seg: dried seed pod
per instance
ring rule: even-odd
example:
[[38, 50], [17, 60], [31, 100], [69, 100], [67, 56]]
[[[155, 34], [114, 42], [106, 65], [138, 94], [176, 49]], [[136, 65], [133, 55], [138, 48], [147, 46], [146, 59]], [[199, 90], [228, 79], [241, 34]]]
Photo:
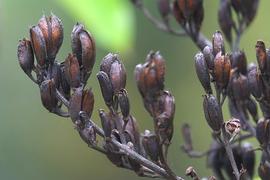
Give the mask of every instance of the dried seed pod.
[[145, 130], [144, 134], [142, 136], [142, 144], [146, 153], [150, 158], [152, 161], [157, 162], [158, 162], [159, 158], [159, 146], [157, 136], [149, 131], [150, 130]]
[[105, 72], [101, 71], [99, 71], [97, 75], [97, 76], [100, 86], [104, 101], [105, 101], [106, 105], [110, 107], [111, 105], [112, 107], [113, 101], [113, 90], [111, 82], [108, 76]]
[[184, 16], [183, 12], [181, 11], [178, 5], [178, 1], [176, 0], [173, 2], [173, 14], [176, 20], [179, 24], [183, 26], [185, 25], [187, 20], [186, 19]]
[[75, 54], [79, 62], [79, 64], [82, 69], [82, 79], [83, 83], [85, 83], [90, 75], [94, 64], [95, 63], [96, 51], [95, 42], [93, 38], [90, 33], [85, 30], [83, 25], [78, 23], [74, 26], [73, 30], [71, 34], [71, 38], [72, 48], [73, 54]]
[[196, 0], [198, 4], [196, 10], [195, 9], [192, 19], [193, 17], [193, 21], [195, 29], [195, 30], [194, 34], [197, 35], [201, 28], [202, 23], [204, 18], [204, 10], [202, 0]]
[[111, 81], [114, 93], [115, 94], [117, 94], [120, 90], [125, 88], [126, 82], [126, 73], [124, 65], [119, 61], [121, 60], [117, 60], [111, 64], [110, 74], [108, 74]]
[[268, 180], [270, 176], [270, 171], [269, 162], [267, 161], [264, 163], [261, 162], [258, 168], [258, 174], [262, 180]]
[[79, 125], [81, 125], [77, 123], [80, 123], [80, 117], [79, 113], [81, 110], [82, 98], [83, 94], [83, 90], [80, 88], [76, 88], [76, 89], [72, 95], [70, 99], [70, 102], [68, 110], [69, 110], [70, 117], [75, 124]]
[[127, 92], [125, 89], [121, 89], [119, 92], [118, 97], [119, 104], [121, 112], [123, 116], [123, 119], [126, 120], [127, 120], [128, 115], [129, 117], [130, 110], [130, 106], [128, 97]]
[[109, 116], [107, 116], [109, 115], [105, 113], [104, 110], [100, 109], [99, 111], [99, 115], [101, 120], [102, 127], [104, 131], [105, 137], [109, 138], [111, 137], [112, 129], [113, 129], [111, 121]]
[[133, 143], [134, 149], [135, 151], [139, 153], [141, 152], [140, 147], [140, 137], [139, 128], [135, 118], [133, 116], [129, 116], [128, 119], [127, 123], [125, 127], [124, 132], [126, 139], [127, 142], [129, 142], [129, 141]]
[[203, 54], [201, 53], [197, 53], [195, 56], [195, 67], [198, 79], [200, 80], [201, 84], [202, 85], [204, 89], [207, 94], [212, 94], [212, 91], [210, 83], [210, 78], [206, 62]]
[[91, 89], [87, 89], [83, 91], [82, 100], [81, 106], [81, 110], [87, 113], [88, 117], [91, 117], [93, 111], [94, 105], [94, 95]]
[[58, 103], [56, 96], [56, 91], [55, 84], [53, 80], [46, 80], [41, 83], [40, 88], [41, 100], [44, 107], [50, 112], [54, 112], [57, 106], [57, 101]]
[[204, 110], [205, 118], [206, 119], [208, 124], [212, 129], [214, 131], [218, 132], [220, 131], [223, 124], [223, 117], [220, 105], [218, 103], [216, 98], [212, 95], [205, 95], [204, 97], [203, 106]]
[[191, 19], [196, 11], [197, 11], [202, 4], [202, 0], [177, 0], [178, 4], [178, 6], [181, 12], [183, 12], [184, 17], [187, 19]]
[[60, 79], [61, 77], [60, 84], [60, 89], [59, 89], [60, 91], [68, 101], [70, 98], [70, 91], [71, 89], [65, 74], [65, 69], [64, 65], [65, 65], [63, 61], [60, 66], [61, 68], [61, 74]]
[[254, 174], [255, 162], [255, 151], [254, 153], [253, 148], [251, 144], [247, 142], [246, 142], [242, 144], [241, 148], [241, 152], [243, 168], [245, 168], [247, 172], [247, 173], [249, 176], [251, 180]]
[[230, 55], [221, 55], [221, 52], [219, 52], [216, 56], [214, 66], [214, 79], [216, 82], [217, 87], [220, 91], [221, 90], [227, 87], [228, 82], [229, 82], [231, 67], [229, 56]]
[[234, 22], [232, 16], [231, 7], [230, 2], [226, 0], [227, 1], [220, 1], [220, 6], [218, 12], [218, 19], [219, 25], [221, 29], [225, 36], [225, 37], [230, 44], [232, 41], [232, 29], [234, 25]]
[[233, 71], [231, 71], [230, 80], [228, 87], [230, 95], [233, 98], [237, 101], [241, 101], [243, 102], [247, 100], [249, 98], [250, 94], [249, 90], [248, 81], [247, 77], [241, 74], [239, 74]]
[[160, 95], [160, 101], [159, 106], [161, 114], [159, 115], [155, 118], [155, 122], [157, 123], [157, 127], [161, 138], [161, 143], [169, 144], [173, 136], [173, 122], [175, 111], [175, 102], [174, 98], [170, 92], [168, 91], [164, 91], [162, 95], [161, 97]]
[[65, 61], [65, 68], [64, 73], [65, 71], [65, 76], [71, 88], [76, 88], [80, 86], [80, 69], [78, 61], [75, 55], [69, 54]]
[[92, 124], [91, 124], [88, 120], [85, 124], [84, 128], [80, 131], [79, 132], [80, 136], [84, 141], [86, 143], [89, 145], [95, 145], [96, 143], [96, 132]]
[[212, 49], [208, 46], [206, 46], [203, 50], [203, 52], [202, 52], [204, 56], [208, 69], [212, 71], [214, 70], [214, 57], [212, 53]]
[[30, 28], [30, 33], [31, 41], [33, 49], [38, 65], [42, 68], [44, 68], [47, 63], [48, 65], [47, 59], [46, 42], [41, 30], [38, 26], [32, 26], [34, 27]]
[[220, 51], [222, 56], [223, 55], [225, 54], [225, 49], [223, 37], [222, 38], [222, 33], [220, 31], [217, 31], [213, 34], [212, 41], [213, 52], [214, 58]]
[[51, 76], [50, 78], [54, 80], [56, 89], [59, 89], [61, 81], [61, 71], [60, 64], [56, 62], [53, 62], [55, 63], [51, 65], [52, 67], [51, 73], [50, 76]]
[[17, 56], [19, 61], [20, 66], [25, 73], [29, 76], [31, 76], [31, 73], [34, 67], [34, 57], [32, 49], [31, 42], [29, 40], [25, 39], [21, 40], [20, 39], [17, 52]]
[[110, 73], [112, 63], [116, 61], [118, 59], [118, 55], [116, 54], [110, 53], [106, 55], [102, 60], [100, 66], [100, 71], [102, 71], [109, 75]]
[[257, 105], [255, 101], [251, 98], [249, 98], [247, 102], [247, 108], [255, 123], [257, 123], [259, 118], [258, 115]]
[[259, 67], [260, 70], [263, 74], [266, 70], [266, 66], [267, 56], [264, 42], [262, 41], [257, 41], [256, 48], [256, 54], [257, 60]]
[[82, 49], [80, 40], [80, 36], [79, 35], [82, 30], [84, 30], [84, 26], [82, 24], [78, 23], [76, 23], [73, 28], [71, 35], [71, 42], [72, 50], [73, 54], [75, 54], [79, 62], [80, 66], [82, 65], [82, 53], [81, 55]]
[[264, 146], [268, 144], [270, 139], [270, 124], [269, 119], [260, 119], [257, 124], [256, 129], [256, 137], [259, 142], [262, 145], [260, 146]]
[[143, 70], [144, 72], [144, 66], [141, 64], [137, 64], [139, 65], [136, 65], [134, 72], [136, 82], [138, 89], [140, 93], [143, 98], [146, 96], [146, 91], [147, 91], [145, 86], [144, 79], [144, 75]]
[[233, 52], [233, 53], [231, 57], [231, 64], [232, 68], [236, 68], [238, 72], [243, 73], [241, 74], [246, 75], [247, 71], [247, 61], [245, 53], [242, 51], [237, 51]]
[[258, 68], [251, 68], [253, 69], [249, 70], [248, 75], [248, 81], [249, 89], [253, 96], [257, 99], [259, 99], [262, 95], [262, 82], [261, 75], [258, 74], [257, 69]]
[[55, 59], [56, 55], [60, 48], [62, 44], [63, 40], [63, 28], [61, 20], [56, 16], [53, 13], [52, 15], [48, 17], [44, 16], [39, 20], [38, 26], [42, 32], [43, 35], [46, 43], [47, 60], [51, 63], [53, 63]]

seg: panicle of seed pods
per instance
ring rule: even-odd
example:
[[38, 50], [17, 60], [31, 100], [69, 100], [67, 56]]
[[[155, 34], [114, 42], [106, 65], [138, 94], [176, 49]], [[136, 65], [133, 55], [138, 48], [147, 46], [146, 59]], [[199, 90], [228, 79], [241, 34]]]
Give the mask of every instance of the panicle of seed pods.
[[[172, 177], [175, 179], [180, 179], [174, 175], [167, 165], [166, 155], [173, 135], [173, 121], [175, 110], [175, 103], [173, 95], [168, 91], [164, 89], [165, 61], [159, 52], [150, 52], [148, 55], [144, 64], [140, 64], [136, 67], [135, 74], [138, 88], [142, 96], [145, 107], [153, 118], [154, 126], [154, 132], [147, 130], [142, 134], [140, 134], [137, 121], [131, 113], [130, 104], [126, 88], [126, 70], [118, 54], [110, 53], [103, 58], [100, 65], [100, 69], [97, 76], [103, 98], [108, 110], [99, 109], [99, 114], [102, 128], [100, 128], [90, 119], [94, 108], [94, 96], [92, 90], [85, 88], [87, 81], [91, 74], [95, 62], [96, 52], [94, 39], [82, 24], [76, 23], [71, 34], [71, 46], [72, 52], [67, 55], [66, 59], [62, 62], [58, 62], [56, 58], [63, 41], [63, 26], [60, 19], [53, 14], [48, 17], [44, 16], [40, 19], [37, 25], [30, 28], [30, 40], [24, 39], [19, 42], [18, 49], [18, 57], [19, 63], [22, 69], [29, 78], [39, 86], [42, 104], [48, 111], [64, 117], [70, 117], [82, 140], [92, 148], [106, 155], [109, 160], [117, 166], [135, 171], [139, 176], [156, 177]], [[122, 153], [127, 151], [132, 152], [133, 155]], [[98, 142], [98, 136], [101, 136], [102, 143]], [[67, 106], [67, 111], [63, 106]], [[144, 159], [143, 164], [140, 159]], [[144, 166], [146, 162], [149, 166]]]

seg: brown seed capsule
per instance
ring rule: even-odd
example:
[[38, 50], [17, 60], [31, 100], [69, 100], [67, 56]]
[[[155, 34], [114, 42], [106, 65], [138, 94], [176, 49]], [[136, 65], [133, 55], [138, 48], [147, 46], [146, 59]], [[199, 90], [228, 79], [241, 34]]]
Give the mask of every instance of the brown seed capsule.
[[224, 56], [225, 52], [224, 41], [222, 35], [223, 34], [219, 31], [216, 31], [213, 35], [212, 42], [213, 52], [214, 58], [220, 51], [222, 56], [223, 54]]
[[79, 123], [80, 121], [80, 117], [79, 113], [81, 110], [82, 98], [83, 92], [81, 88], [76, 88], [76, 89], [72, 95], [70, 99], [69, 109], [70, 117], [74, 123]]
[[79, 36], [82, 50], [81, 53], [82, 61], [83, 77], [83, 81], [86, 82], [92, 71], [95, 61], [96, 55], [96, 51], [95, 42], [93, 38], [87, 31], [83, 30], [82, 29]]
[[123, 119], [126, 120], [127, 120], [128, 115], [129, 117], [130, 110], [130, 106], [128, 97], [127, 92], [125, 89], [121, 89], [119, 92], [118, 97], [119, 104], [121, 112], [123, 116]]
[[216, 82], [217, 88], [220, 90], [226, 88], [229, 81], [230, 76], [231, 66], [230, 62], [229, 55], [221, 55], [221, 52], [219, 52], [216, 57], [215, 59], [214, 68], [214, 79]]
[[256, 54], [257, 60], [259, 67], [259, 68], [263, 74], [266, 70], [266, 66], [267, 56], [264, 42], [262, 41], [257, 41], [256, 48]]
[[244, 102], [245, 101], [249, 98], [250, 94], [248, 85], [248, 81], [247, 77], [241, 74], [236, 73], [235, 71], [231, 71], [230, 80], [228, 87], [230, 96], [236, 100], [236, 101], [240, 101]]
[[183, 14], [186, 19], [189, 19], [193, 17], [193, 15], [201, 4], [202, 4], [202, 0], [177, 0], [179, 8]]
[[231, 6], [229, 1], [225, 0], [227, 1], [220, 1], [220, 5], [218, 13], [218, 19], [219, 25], [221, 29], [225, 36], [225, 37], [230, 44], [232, 41], [232, 29], [234, 25], [234, 22], [232, 18]]
[[111, 64], [110, 74], [108, 74], [109, 77], [111, 81], [114, 93], [115, 94], [117, 94], [120, 90], [125, 88], [126, 84], [126, 73], [124, 65], [119, 61], [121, 60], [117, 60]]
[[206, 119], [208, 124], [214, 131], [219, 132], [223, 124], [223, 117], [220, 105], [218, 103], [216, 98], [212, 95], [205, 95], [204, 97], [203, 106], [204, 110], [205, 118]]
[[247, 61], [245, 53], [242, 51], [237, 51], [233, 52], [233, 53], [231, 57], [231, 64], [232, 68], [237, 68], [237, 71], [243, 74], [244, 75], [246, 75], [247, 71]]
[[262, 180], [268, 180], [270, 176], [270, 166], [269, 168], [268, 164], [269, 162], [267, 161], [268, 163], [261, 163], [260, 164], [258, 168], [258, 173], [259, 175]]
[[259, 118], [258, 115], [257, 105], [255, 101], [251, 98], [249, 98], [247, 102], [247, 108], [255, 123], [257, 123]]
[[75, 55], [69, 54], [65, 61], [65, 76], [71, 88], [76, 88], [80, 86], [80, 69], [78, 61]]
[[139, 65], [136, 65], [134, 73], [137, 86], [140, 93], [143, 98], [145, 97], [147, 91], [145, 85], [144, 79], [144, 75], [143, 70], [144, 72], [144, 66], [141, 64], [137, 64]]
[[245, 168], [247, 172], [247, 173], [249, 176], [251, 180], [254, 174], [255, 162], [256, 157], [255, 156], [255, 151], [254, 153], [253, 148], [251, 144], [247, 142], [246, 142], [242, 144], [241, 149], [242, 160], [243, 168]]
[[29, 76], [30, 76], [34, 66], [34, 57], [32, 49], [31, 42], [29, 40], [25, 39], [21, 40], [19, 42], [17, 54], [20, 66], [25, 73]]
[[53, 13], [51, 16], [47, 17], [43, 16], [39, 21], [38, 25], [41, 30], [45, 40], [46, 44], [46, 46], [47, 58], [50, 63], [53, 63], [55, 59], [56, 55], [60, 48], [62, 44], [63, 40], [63, 28], [61, 20], [56, 16]]
[[107, 106], [112, 106], [113, 102], [113, 90], [111, 82], [108, 76], [105, 72], [101, 71], [99, 71], [97, 75], [97, 76], [100, 86], [103, 98]]
[[56, 90], [54, 81], [52, 80], [46, 80], [41, 83], [40, 88], [41, 100], [43, 105], [48, 111], [53, 112], [55, 111], [55, 109], [57, 106]]
[[152, 161], [157, 162], [159, 158], [159, 146], [157, 136], [149, 131], [150, 130], [145, 130], [144, 134], [142, 136], [142, 144], [147, 155], [149, 156]]
[[140, 137], [139, 128], [136, 120], [133, 116], [129, 116], [128, 119], [127, 123], [125, 127], [124, 132], [126, 139], [127, 142], [129, 142], [129, 141], [133, 143], [134, 149], [136, 152], [140, 153], [141, 149], [140, 151]]
[[183, 12], [181, 11], [178, 5], [178, 1], [176, 0], [173, 2], [173, 14], [176, 20], [179, 24], [183, 26], [185, 25], [187, 20], [186, 19], [184, 16]]
[[42, 68], [44, 68], [47, 63], [47, 59], [46, 44], [45, 39], [40, 28], [37, 26], [32, 26], [34, 27], [30, 28], [30, 35], [33, 49], [35, 56], [37, 60], [38, 65]]
[[200, 80], [201, 84], [202, 85], [204, 89], [207, 94], [212, 94], [212, 91], [210, 83], [210, 78], [206, 62], [203, 54], [201, 53], [197, 53], [195, 56], [195, 67], [198, 79]]
[[195, 29], [195, 32], [193, 33], [198, 34], [199, 30], [200, 32], [201, 27], [204, 17], [204, 10], [202, 0], [194, 0], [198, 2], [199, 2], [195, 11], [194, 12], [193, 16], [192, 16]]
[[93, 93], [91, 89], [87, 89], [83, 91], [83, 95], [82, 99], [81, 110], [87, 113], [88, 117], [91, 117], [93, 111], [94, 105], [94, 97]]
[[95, 63], [96, 51], [95, 42], [93, 38], [90, 33], [85, 30], [83, 25], [82, 25], [78, 23], [74, 26], [71, 36], [72, 41], [72, 48], [73, 54], [75, 54], [79, 62], [80, 67], [82, 67], [82, 81], [85, 83], [90, 75], [94, 64]]
[[102, 71], [109, 75], [110, 73], [112, 63], [116, 61], [118, 59], [118, 55], [116, 54], [110, 53], [106, 55], [102, 60], [100, 66], [100, 71]]
[[60, 79], [61, 77], [60, 84], [60, 89], [59, 89], [60, 91], [68, 101], [70, 98], [70, 91], [71, 89], [66, 76], [65, 73], [65, 69], [64, 65], [65, 65], [63, 61], [60, 66], [61, 68], [61, 74]]
[[61, 73], [60, 64], [56, 62], [53, 62], [55, 63], [51, 65], [52, 67], [51, 75], [51, 79], [53, 79], [55, 84], [56, 89], [59, 89], [61, 81]]

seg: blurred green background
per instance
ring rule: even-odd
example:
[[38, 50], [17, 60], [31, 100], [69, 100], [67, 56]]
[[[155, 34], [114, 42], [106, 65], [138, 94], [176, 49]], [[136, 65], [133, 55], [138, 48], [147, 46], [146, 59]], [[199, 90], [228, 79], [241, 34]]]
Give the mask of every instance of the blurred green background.
[[[139, 11], [135, 10], [127, 0], [49, 0], [45, 1], [31, 0], [0, 0], [0, 80], [1, 84], [0, 103], [0, 179], [19, 180], [52, 180], [97, 179], [101, 180], [112, 179], [139, 179], [133, 172], [117, 168], [113, 165], [102, 155], [89, 149], [80, 139], [69, 120], [61, 118], [49, 113], [42, 107], [39, 95], [39, 90], [24, 74], [17, 63], [17, 46], [18, 40], [29, 36], [29, 27], [37, 23], [40, 17], [44, 14], [48, 15], [52, 12], [62, 19], [64, 26], [65, 39], [57, 59], [62, 61], [70, 50], [70, 35], [73, 25], [78, 21], [84, 23], [96, 39], [97, 47], [97, 56], [96, 65], [92, 76], [88, 82], [88, 86], [93, 88], [96, 101], [93, 118], [98, 123], [97, 109], [106, 107], [103, 103], [95, 75], [98, 70], [98, 66], [102, 58], [110, 51], [120, 53], [128, 73], [128, 82], [127, 88], [131, 102], [132, 112], [139, 122], [141, 131], [145, 129], [152, 129], [152, 120], [143, 108], [141, 99], [134, 82], [133, 71], [136, 64], [143, 62], [147, 53], [151, 50], [160, 50], [167, 61], [166, 87], [174, 94], [176, 100], [175, 133], [169, 153], [170, 164], [177, 174], [181, 175], [189, 165], [193, 165], [201, 176], [212, 175], [211, 171], [207, 169], [205, 159], [189, 159], [180, 149], [182, 138], [180, 132], [181, 123], [187, 122], [191, 124], [195, 149], [206, 150], [210, 143], [210, 131], [205, 122], [202, 107], [202, 96], [203, 92], [198, 81], [194, 70], [193, 57], [198, 50], [189, 38], [171, 36], [156, 29]], [[257, 17], [250, 27], [243, 36], [241, 46], [246, 52], [249, 61], [253, 61], [255, 57], [254, 45], [257, 39], [263, 39], [269, 47], [270, 35], [269, 31], [270, 27], [268, 21], [270, 1], [261, 0]], [[218, 29], [217, 16], [218, 1], [210, 0], [205, 0], [204, 4], [205, 10], [205, 18], [202, 30], [209, 39], [213, 32]], [[146, 2], [153, 11], [156, 7], [155, 0]], [[224, 116], [229, 117], [226, 109]]]

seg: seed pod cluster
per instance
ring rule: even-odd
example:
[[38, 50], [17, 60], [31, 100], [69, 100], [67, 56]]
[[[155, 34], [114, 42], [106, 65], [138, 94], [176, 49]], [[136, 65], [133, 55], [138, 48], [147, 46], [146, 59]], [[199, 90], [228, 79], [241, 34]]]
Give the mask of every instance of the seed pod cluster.
[[[95, 60], [95, 43], [92, 37], [84, 28], [82, 24], [76, 24], [72, 33], [72, 54], [69, 54], [65, 61], [60, 63], [55, 60], [63, 41], [63, 26], [61, 20], [53, 14], [49, 16], [44, 16], [39, 20], [38, 24], [30, 28], [30, 40], [24, 39], [19, 41], [18, 49], [17, 53], [20, 66], [27, 76], [39, 86], [42, 104], [48, 111], [64, 117], [71, 117], [71, 118], [81, 137], [88, 145], [95, 144], [96, 133], [90, 121], [83, 119], [80, 114], [83, 113], [85, 117], [90, 118], [93, 110], [94, 102], [94, 97], [91, 89], [84, 89], [87, 80], [92, 70]], [[62, 98], [66, 101], [65, 105], [67, 106], [68, 112], [62, 108], [63, 103]], [[35, 72], [36, 78], [34, 75]]]
[[[245, 179], [252, 179], [253, 175], [254, 175], [255, 165], [255, 154], [253, 150], [252, 152], [253, 146], [249, 143], [244, 143], [240, 145], [234, 145], [232, 148], [233, 153], [238, 169], [244, 168], [247, 171], [241, 176]], [[227, 179], [224, 177], [228, 177], [230, 179], [235, 179], [232, 168], [231, 167], [230, 162], [226, 153], [225, 149], [221, 147], [216, 150], [212, 151], [209, 153], [208, 158], [208, 163], [209, 165], [213, 170], [217, 179], [222, 179], [220, 180]], [[216, 141], [214, 142], [213, 142], [210, 149], [215, 149], [219, 145]]]
[[[248, 1], [242, 0], [221, 0], [218, 12], [218, 21], [221, 29], [225, 36], [226, 40], [230, 43], [232, 43], [232, 34], [234, 30], [237, 37], [237, 33], [242, 33], [243, 29], [244, 28], [250, 25], [250, 24], [253, 20], [257, 12], [259, 1], [260, 0], [246, 0]], [[233, 13], [235, 13], [236, 14], [238, 18], [233, 18]]]
[[191, 36], [196, 37], [200, 31], [204, 16], [203, 0], [175, 0], [173, 3], [173, 12], [174, 16], [180, 25], [185, 29], [186, 25], [190, 27]]

